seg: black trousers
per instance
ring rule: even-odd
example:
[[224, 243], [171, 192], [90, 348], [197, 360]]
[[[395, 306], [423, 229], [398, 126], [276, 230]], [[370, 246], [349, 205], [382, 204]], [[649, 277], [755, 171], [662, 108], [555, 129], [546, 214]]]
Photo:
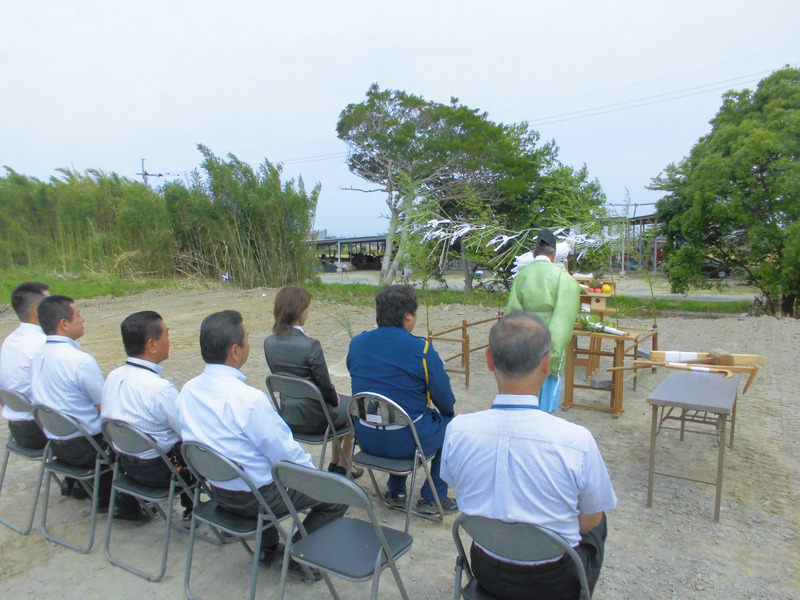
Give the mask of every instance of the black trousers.
[[[54, 455], [60, 460], [73, 466], [87, 468], [94, 468], [97, 453], [92, 444], [85, 437], [79, 437], [66, 440], [51, 440]], [[105, 472], [100, 477], [98, 500], [98, 506], [103, 507], [109, 504], [113, 476], [113, 472]], [[117, 494], [116, 507], [125, 510], [138, 506], [138, 500], [126, 494]], [[113, 452], [102, 435], [98, 433], [93, 438], [101, 447], [107, 450], [113, 458]]]
[[8, 425], [11, 435], [19, 445], [29, 449], [42, 449], [46, 446], [47, 438], [42, 430], [36, 422], [32, 420], [17, 420], [13, 421], [9, 421]]
[[[316, 502], [318, 501], [294, 490], [289, 490], [288, 494], [294, 506], [298, 512], [307, 508], [311, 508], [303, 522], [306, 530], [310, 533], [342, 517], [348, 509], [348, 505]], [[248, 517], [256, 518], [261, 505], [252, 492], [231, 490], [215, 487], [211, 489], [213, 499], [225, 510]], [[258, 488], [268, 505], [278, 518], [286, 516], [289, 512], [280, 496], [276, 485], [274, 482]], [[274, 527], [265, 531], [262, 538], [262, 548], [273, 548], [279, 541], [279, 535]], [[301, 533], [297, 531], [294, 536], [295, 540], [299, 539]]]
[[[471, 565], [473, 573], [482, 587], [497, 598], [505, 600], [526, 600], [534, 597], [538, 600], [575, 600], [579, 597], [580, 587], [578, 576], [573, 561], [567, 556], [556, 562], [533, 566], [516, 565], [499, 560], [489, 555], [473, 543], [471, 549]], [[584, 564], [590, 592], [593, 591], [599, 577], [604, 555], [604, 546], [607, 535], [607, 520], [604, 514], [600, 524], [592, 530], [583, 534], [576, 552]]]
[[[168, 488], [172, 477], [172, 471], [160, 457], [149, 459], [143, 459], [119, 453], [117, 459], [125, 473], [133, 480], [143, 485], [158, 488]], [[166, 453], [179, 470], [179, 475], [187, 486], [195, 484], [195, 479], [183, 461], [180, 451], [181, 441]], [[194, 506], [192, 497], [184, 492], [180, 492], [181, 504], [185, 509], [190, 509]]]

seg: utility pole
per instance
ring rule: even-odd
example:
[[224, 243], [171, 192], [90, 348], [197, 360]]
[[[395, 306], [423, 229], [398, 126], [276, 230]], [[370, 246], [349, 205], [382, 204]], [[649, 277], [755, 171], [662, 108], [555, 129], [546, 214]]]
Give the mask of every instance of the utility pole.
[[141, 172], [136, 175], [141, 175], [143, 178], [143, 183], [148, 186], [148, 174], [145, 169], [145, 160], [143, 157], [141, 160]]

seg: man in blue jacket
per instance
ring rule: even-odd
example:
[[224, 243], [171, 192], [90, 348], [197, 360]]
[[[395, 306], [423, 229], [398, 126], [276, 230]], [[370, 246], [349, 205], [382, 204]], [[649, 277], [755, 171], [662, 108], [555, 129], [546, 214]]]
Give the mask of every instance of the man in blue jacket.
[[[376, 329], [362, 333], [351, 340], [347, 360], [347, 366], [351, 376], [351, 393], [374, 392], [388, 397], [401, 406], [415, 422], [415, 426], [425, 454], [437, 453], [431, 464], [432, 478], [445, 514], [459, 512], [455, 499], [447, 497], [448, 486], [440, 477], [440, 450], [442, 446], [447, 425], [453, 417], [455, 399], [443, 362], [427, 340], [411, 334], [417, 320], [417, 295], [409, 285], [393, 285], [383, 289], [376, 297]], [[415, 442], [407, 429], [390, 430], [357, 420], [355, 425], [358, 442], [365, 451], [385, 458], [411, 458], [415, 452]], [[406, 506], [406, 477], [390, 475], [383, 499], [390, 505], [402, 508]], [[416, 511], [427, 514], [434, 514], [438, 512], [430, 484], [426, 481], [421, 490], [421, 497], [415, 507]]]

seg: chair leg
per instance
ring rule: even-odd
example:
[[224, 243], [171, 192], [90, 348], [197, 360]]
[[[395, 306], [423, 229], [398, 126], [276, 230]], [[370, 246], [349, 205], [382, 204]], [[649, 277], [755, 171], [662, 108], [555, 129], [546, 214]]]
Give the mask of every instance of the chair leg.
[[[0, 517], [0, 522], [21, 535], [28, 535], [32, 528], [39, 499], [44, 472], [44, 463], [42, 458], [38, 474], [37, 482], [35, 488], [33, 501], [31, 507], [27, 524], [24, 529], [17, 526], [6, 519]], [[6, 449], [2, 470], [0, 473], [0, 493], [2, 490], [5, 476], [10, 456], [10, 450]]]
[[454, 587], [454, 600], [460, 600], [461, 596], [461, 586], [463, 566], [463, 558], [459, 555], [456, 560], [455, 576]]
[[[193, 514], [191, 520], [189, 535], [184, 583], [185, 594], [189, 600], [196, 600], [195, 596], [192, 594], [190, 586], [190, 578], [193, 554], [197, 523], [196, 515]], [[194, 501], [196, 507], [199, 503], [199, 487], [195, 490]]]

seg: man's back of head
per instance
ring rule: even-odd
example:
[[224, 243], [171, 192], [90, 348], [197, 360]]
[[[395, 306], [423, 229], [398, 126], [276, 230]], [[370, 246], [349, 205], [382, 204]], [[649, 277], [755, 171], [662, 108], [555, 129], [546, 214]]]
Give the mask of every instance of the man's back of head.
[[161, 340], [164, 331], [163, 320], [160, 314], [154, 311], [141, 311], [132, 314], [125, 318], [120, 326], [122, 339], [127, 357], [144, 357], [146, 350], [148, 340]]
[[32, 310], [48, 295], [49, 285], [38, 282], [24, 282], [16, 287], [12, 293], [11, 298], [12, 307], [21, 322], [38, 323], [38, 318], [37, 311]]
[[246, 334], [243, 324], [243, 317], [238, 311], [230, 310], [224, 310], [210, 315], [203, 320], [200, 331], [200, 339], [201, 355], [206, 364], [226, 364], [232, 346], [244, 347]]
[[59, 330], [59, 324], [63, 319], [70, 323], [73, 319], [74, 300], [68, 296], [60, 295], [54, 295], [43, 298], [40, 303], [38, 309], [39, 322], [45, 334], [50, 335], [57, 335]]
[[398, 285], [387, 286], [378, 293], [376, 297], [376, 322], [379, 327], [404, 327], [405, 321], [405, 316], [408, 314], [415, 315], [418, 307], [417, 296], [413, 288], [408, 285], [402, 284]]
[[539, 233], [537, 237], [537, 242], [533, 252], [533, 256], [545, 256], [553, 260], [555, 256], [557, 242], [554, 234], [548, 228], [543, 228]]
[[546, 358], [550, 350], [550, 332], [541, 319], [533, 315], [527, 315], [522, 312], [514, 312], [498, 321], [492, 328], [489, 335], [489, 349], [495, 372], [505, 380], [518, 380], [533, 374]]

